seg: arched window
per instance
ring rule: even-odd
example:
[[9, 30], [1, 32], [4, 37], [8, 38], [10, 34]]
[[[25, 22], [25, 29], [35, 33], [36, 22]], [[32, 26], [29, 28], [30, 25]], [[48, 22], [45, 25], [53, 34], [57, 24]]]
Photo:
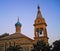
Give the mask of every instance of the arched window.
[[36, 35], [37, 37], [45, 35], [43, 33], [43, 28], [37, 28], [36, 31]]
[[40, 28], [39, 31], [39, 36], [43, 36], [43, 28]]

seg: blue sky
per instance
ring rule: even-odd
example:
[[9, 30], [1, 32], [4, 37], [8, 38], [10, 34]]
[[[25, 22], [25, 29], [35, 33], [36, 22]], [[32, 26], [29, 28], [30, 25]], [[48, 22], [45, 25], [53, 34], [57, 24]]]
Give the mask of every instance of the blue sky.
[[37, 7], [39, 3], [40, 7], [40, 8], [42, 15], [45, 19], [48, 26], [47, 27], [47, 31], [49, 39], [49, 42], [52, 42], [58, 39], [60, 39], [60, 0], [0, 0], [0, 35], [6, 32], [10, 34], [14, 33], [15, 31], [15, 24], [17, 21], [19, 15], [19, 18], [22, 25], [22, 33], [31, 38], [35, 37], [34, 36], [34, 26], [33, 28], [34, 21], [36, 17], [37, 13]]

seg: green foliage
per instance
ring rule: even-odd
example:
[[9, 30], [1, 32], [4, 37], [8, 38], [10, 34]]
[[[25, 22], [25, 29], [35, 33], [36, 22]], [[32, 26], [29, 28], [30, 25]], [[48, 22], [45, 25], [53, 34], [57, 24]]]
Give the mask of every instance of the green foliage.
[[60, 40], [57, 40], [54, 42], [53, 43], [51, 46], [48, 44], [47, 44], [43, 41], [39, 41], [35, 44], [33, 44], [33, 49], [30, 51], [60, 51]]
[[9, 36], [9, 33], [5, 33], [1, 35], [0, 34], [0, 38], [7, 36]]
[[60, 51], [60, 40], [55, 40], [57, 41], [53, 42], [53, 51]]
[[39, 41], [35, 44], [33, 44], [33, 49], [30, 51], [50, 51], [51, 46], [48, 45], [50, 44], [46, 44], [42, 39], [41, 41]]

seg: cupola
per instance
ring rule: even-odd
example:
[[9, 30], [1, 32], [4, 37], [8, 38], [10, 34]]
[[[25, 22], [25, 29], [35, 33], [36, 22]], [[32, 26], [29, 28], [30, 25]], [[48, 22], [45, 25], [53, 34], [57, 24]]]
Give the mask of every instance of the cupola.
[[19, 22], [19, 18], [18, 16], [18, 20], [16, 24], [15, 25], [16, 29], [16, 33], [20, 33], [21, 32], [21, 28], [22, 24]]

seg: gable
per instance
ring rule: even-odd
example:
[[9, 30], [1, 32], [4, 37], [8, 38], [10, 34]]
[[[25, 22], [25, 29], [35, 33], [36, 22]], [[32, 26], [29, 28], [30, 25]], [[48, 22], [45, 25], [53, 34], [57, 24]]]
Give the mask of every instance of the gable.
[[24, 38], [24, 37], [29, 39], [32, 40], [32, 39], [28, 37], [21, 33], [14, 33], [10, 35], [5, 37], [0, 38], [0, 40], [12, 39], [20, 38]]
[[12, 34], [8, 36], [1, 38], [0, 37], [0, 41], [6, 41], [11, 42], [12, 41], [13, 42], [20, 43], [24, 44], [23, 43], [27, 44], [25, 43], [31, 43], [33, 40], [32, 39], [28, 37], [23, 34], [19, 33], [15, 33], [13, 34]]

